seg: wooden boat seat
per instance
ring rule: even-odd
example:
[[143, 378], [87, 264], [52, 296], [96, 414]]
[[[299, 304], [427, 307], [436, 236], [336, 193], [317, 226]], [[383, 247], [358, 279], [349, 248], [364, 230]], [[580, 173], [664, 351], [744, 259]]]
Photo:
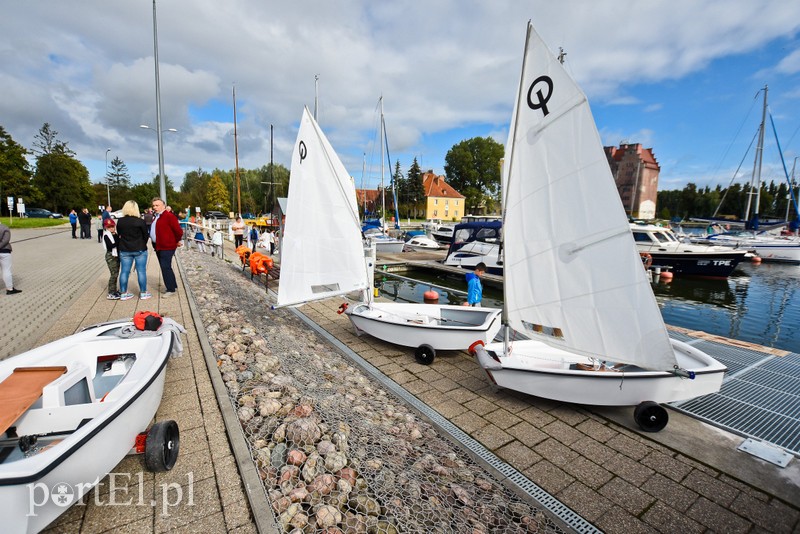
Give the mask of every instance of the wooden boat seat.
[[64, 374], [67, 370], [67, 366], [54, 366], [46, 367], [22, 367], [14, 369], [11, 375], [0, 383], [0, 406], [3, 406], [3, 410], [0, 414], [0, 433], [4, 433], [27, 410], [42, 396], [43, 388]]

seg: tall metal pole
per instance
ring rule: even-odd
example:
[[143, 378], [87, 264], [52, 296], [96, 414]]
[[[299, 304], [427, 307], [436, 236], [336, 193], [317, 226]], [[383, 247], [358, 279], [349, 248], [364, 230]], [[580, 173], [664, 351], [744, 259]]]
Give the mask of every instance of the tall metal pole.
[[107, 203], [106, 207], [110, 206], [111, 205], [110, 200], [110, 188], [109, 184], [108, 163], [108, 153], [112, 149], [108, 148], [105, 153], [105, 170], [107, 190]]
[[271, 123], [270, 128], [270, 190], [270, 196], [271, 204], [269, 207], [270, 213], [270, 217], [272, 220], [273, 208], [275, 202], [273, 196], [273, 185], [274, 181], [273, 176], [273, 126]]
[[240, 178], [238, 160], [238, 145], [237, 124], [236, 109], [235, 86], [234, 84], [233, 91], [233, 103], [234, 125], [235, 162], [235, 172], [237, 196], [237, 207], [238, 209], [237, 214], [241, 216], [241, 203]]
[[319, 74], [315, 74], [315, 91], [314, 112], [314, 118], [316, 122], [318, 119], [318, 86]]
[[160, 186], [160, 196], [166, 205], [167, 203], [164, 163], [162, 131], [161, 118], [160, 85], [159, 68], [157, 29], [156, 4], [156, 0], [153, 0], [154, 53], [155, 73], [156, 97], [156, 123], [158, 150], [159, 180]]

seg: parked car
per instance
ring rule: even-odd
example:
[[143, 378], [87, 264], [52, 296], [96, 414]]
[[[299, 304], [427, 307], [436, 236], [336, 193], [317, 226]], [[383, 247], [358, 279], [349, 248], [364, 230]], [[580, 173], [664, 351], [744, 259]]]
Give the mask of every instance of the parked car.
[[219, 211], [209, 211], [205, 213], [204, 217], [208, 219], [228, 219], [227, 215]]
[[26, 208], [25, 213], [26, 217], [35, 218], [47, 218], [54, 219], [63, 218], [63, 215], [59, 213], [55, 213], [45, 209], [41, 208]]

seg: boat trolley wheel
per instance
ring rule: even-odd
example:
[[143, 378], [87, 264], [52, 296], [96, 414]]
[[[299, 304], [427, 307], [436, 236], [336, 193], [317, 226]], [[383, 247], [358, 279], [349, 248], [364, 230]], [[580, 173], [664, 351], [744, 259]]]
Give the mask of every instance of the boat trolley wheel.
[[176, 463], [179, 451], [179, 429], [177, 424], [173, 419], [155, 423], [147, 433], [144, 456], [145, 465], [147, 469], [153, 472], [161, 472], [170, 470]]
[[657, 403], [652, 401], [645, 401], [636, 406], [634, 413], [634, 420], [643, 431], [648, 432], [657, 432], [666, 427], [669, 420], [669, 416], [667, 410]]
[[417, 362], [424, 365], [428, 365], [432, 364], [435, 358], [435, 349], [429, 345], [423, 344], [415, 349], [415, 358]]

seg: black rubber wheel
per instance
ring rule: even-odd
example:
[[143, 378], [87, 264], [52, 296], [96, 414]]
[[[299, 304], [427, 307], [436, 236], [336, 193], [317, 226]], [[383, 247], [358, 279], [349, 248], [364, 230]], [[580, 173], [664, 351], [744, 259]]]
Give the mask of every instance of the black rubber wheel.
[[161, 472], [170, 470], [176, 463], [179, 451], [179, 429], [177, 424], [173, 419], [155, 423], [148, 432], [146, 437], [144, 459], [145, 465], [149, 471], [156, 472]]
[[652, 401], [646, 401], [639, 404], [634, 411], [634, 420], [644, 432], [656, 432], [660, 431], [668, 425], [669, 417], [667, 410], [657, 403]]
[[435, 352], [434, 348], [427, 344], [423, 344], [415, 350], [415, 358], [417, 362], [424, 365], [428, 365], [432, 364], [435, 358]]

